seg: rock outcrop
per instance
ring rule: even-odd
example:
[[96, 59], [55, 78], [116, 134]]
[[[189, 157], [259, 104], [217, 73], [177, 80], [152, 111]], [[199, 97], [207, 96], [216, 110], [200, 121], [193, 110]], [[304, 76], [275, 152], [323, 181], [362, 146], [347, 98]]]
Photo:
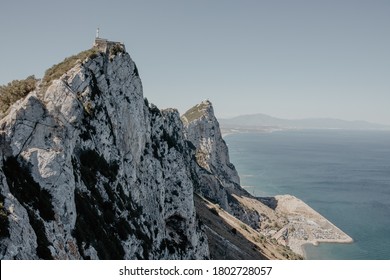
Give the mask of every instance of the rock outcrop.
[[97, 47], [69, 58], [49, 69], [44, 76], [25, 97], [6, 109], [0, 123], [0, 259], [227, 259], [300, 258], [287, 247], [271, 239], [275, 236], [282, 236], [289, 224], [284, 214], [278, 214], [268, 200], [253, 197], [241, 187], [238, 173], [229, 159], [228, 150], [209, 100], [193, 107], [181, 117], [176, 109], [161, 110], [143, 98], [142, 85], [137, 68], [123, 45], [111, 41], [104, 48]]
[[188, 110], [185, 114], [181, 117], [185, 128], [185, 136], [195, 147], [195, 160], [198, 166], [193, 166], [192, 170], [196, 170], [197, 178], [196, 191], [210, 201], [219, 205], [225, 210], [253, 228], [257, 230], [260, 226], [260, 217], [259, 213], [249, 208], [243, 206], [233, 195], [251, 197], [253, 197], [240, 186], [240, 180], [237, 172], [234, 166], [229, 159], [228, 147], [222, 137], [218, 121], [215, 116], [211, 102], [206, 100]]
[[[186, 112], [182, 117], [185, 130], [185, 137], [194, 145], [196, 165], [191, 168], [196, 174], [195, 191], [200, 195], [195, 197], [197, 212], [204, 223], [209, 242], [211, 258], [224, 259], [250, 259], [254, 258], [285, 259], [301, 259], [303, 255], [302, 245], [308, 243], [318, 244], [318, 242], [351, 243], [353, 239], [346, 234], [302, 201], [290, 195], [284, 195], [273, 197], [254, 197], [240, 186], [239, 178], [234, 165], [230, 163], [227, 145], [222, 137], [218, 121], [214, 115], [212, 104], [208, 101], [204, 101]], [[245, 250], [241, 248], [251, 248], [251, 250]]]
[[207, 238], [197, 218], [194, 203], [194, 180], [191, 169], [192, 150], [183, 133], [183, 126], [177, 111], [172, 109], [160, 110], [143, 98], [142, 86], [136, 66], [128, 54], [122, 50], [116, 50], [103, 53], [95, 51], [88, 58], [78, 61], [57, 79], [46, 80], [25, 98], [12, 106], [5, 117], [0, 121], [0, 219], [0, 259], [209, 259]]

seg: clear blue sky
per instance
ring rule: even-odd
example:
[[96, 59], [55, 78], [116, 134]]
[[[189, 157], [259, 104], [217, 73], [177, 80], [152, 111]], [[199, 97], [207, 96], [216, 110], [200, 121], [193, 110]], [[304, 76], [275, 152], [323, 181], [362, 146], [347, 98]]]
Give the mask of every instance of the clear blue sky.
[[182, 113], [193, 105], [207, 98], [213, 102], [217, 116], [222, 117], [253, 113], [263, 113], [285, 118], [322, 117], [342, 118], [348, 120], [362, 120], [390, 124], [390, 1], [386, 0], [315, 0], [253, 1], [205, 0], [105, 1], [46, 1], [42, 0], [28, 1], [2, 1], [0, 9], [1, 58], [0, 71], [0, 85], [15, 79], [20, 79], [32, 74], [41, 77], [47, 68], [69, 56], [90, 47], [93, 42], [96, 28], [100, 27], [102, 37], [125, 43], [128, 51], [137, 64], [143, 82], [144, 96], [161, 108], [176, 107]]

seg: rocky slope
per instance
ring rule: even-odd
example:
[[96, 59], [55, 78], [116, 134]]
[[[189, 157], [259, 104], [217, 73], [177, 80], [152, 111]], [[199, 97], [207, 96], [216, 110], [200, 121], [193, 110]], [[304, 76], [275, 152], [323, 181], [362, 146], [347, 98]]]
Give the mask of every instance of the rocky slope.
[[195, 147], [195, 160], [198, 166], [191, 168], [197, 172], [197, 178], [196, 191], [208, 200], [218, 204], [225, 210], [253, 228], [257, 230], [260, 226], [260, 217], [259, 213], [242, 205], [233, 195], [252, 197], [240, 185], [240, 180], [234, 165], [230, 162], [229, 157], [228, 149], [226, 144], [222, 137], [218, 121], [215, 116], [211, 102], [206, 100], [187, 111], [182, 117], [185, 130], [185, 136]]
[[12, 106], [0, 123], [0, 184], [1, 196], [0, 259], [209, 259], [207, 238], [196, 215], [193, 196], [194, 180], [190, 169], [192, 158], [190, 145], [183, 135], [183, 127], [178, 112], [172, 109], [160, 110], [144, 101], [141, 81], [135, 64], [127, 53], [116, 49], [115, 52], [95, 52], [87, 58], [78, 61], [58, 79], [48, 80], [25, 98]]
[[71, 57], [49, 69], [29, 94], [1, 112], [5, 115], [0, 121], [0, 259], [256, 259], [294, 259], [301, 258], [285, 246], [284, 231], [291, 228], [285, 211], [278, 211], [276, 199], [256, 199], [241, 187], [237, 171], [229, 159], [228, 149], [224, 141], [211, 102], [205, 101], [193, 107], [181, 117], [175, 109], [160, 110], [143, 97], [142, 86], [137, 68], [122, 44], [109, 41], [108, 48], [94, 48]]
[[[303, 255], [302, 245], [309, 243], [316, 244], [320, 242], [345, 243], [352, 243], [353, 239], [299, 199], [290, 195], [282, 195], [266, 198], [254, 197], [241, 187], [236, 169], [229, 161], [228, 149], [222, 137], [218, 121], [214, 116], [212, 104], [208, 101], [204, 101], [186, 112], [182, 117], [185, 129], [185, 136], [195, 145], [195, 161], [199, 165], [192, 168], [197, 174], [196, 192], [201, 196], [196, 197], [196, 207], [199, 215], [204, 223], [209, 242], [211, 257], [222, 259], [248, 259], [253, 258], [286, 259], [300, 259]], [[245, 247], [252, 248], [251, 252], [240, 249]]]

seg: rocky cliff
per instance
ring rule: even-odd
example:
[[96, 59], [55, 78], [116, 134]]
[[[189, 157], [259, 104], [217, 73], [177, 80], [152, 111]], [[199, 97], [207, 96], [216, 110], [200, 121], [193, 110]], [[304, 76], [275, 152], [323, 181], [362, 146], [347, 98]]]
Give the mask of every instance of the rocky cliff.
[[[205, 101], [193, 107], [181, 117], [175, 109], [160, 110], [143, 97], [142, 85], [137, 68], [123, 45], [112, 42], [105, 49], [94, 48], [71, 57], [47, 70], [42, 80], [28, 79], [11, 83], [9, 87], [0, 87], [1, 114], [0, 127], [0, 259], [226, 259], [299, 258], [286, 247], [270, 239], [283, 233], [287, 219], [241, 188], [237, 171], [229, 159], [228, 149], [223, 139], [210, 102]], [[17, 95], [6, 96], [10, 92]]]
[[195, 147], [195, 160], [198, 166], [193, 166], [193, 170], [198, 174], [195, 187], [197, 192], [210, 201], [216, 203], [229, 213], [238, 218], [255, 229], [260, 228], [260, 218], [259, 213], [249, 208], [242, 205], [233, 195], [251, 197], [251, 195], [240, 186], [240, 180], [237, 172], [234, 166], [229, 159], [228, 147], [222, 137], [218, 121], [215, 116], [211, 102], [206, 100], [188, 110], [182, 117], [185, 130], [185, 136]]
[[214, 114], [213, 106], [210, 101], [206, 100], [188, 110], [181, 118], [183, 122], [185, 138], [193, 145], [194, 154], [193, 161], [190, 162], [194, 180], [195, 200], [196, 211], [203, 224], [208, 240], [210, 255], [211, 259], [298, 259], [302, 257], [291, 251], [284, 241], [273, 239], [274, 235], [265, 230], [271, 227], [273, 231], [279, 230], [283, 231], [282, 227], [286, 222], [286, 218], [280, 215], [270, 206], [275, 198], [255, 198], [240, 186], [240, 181], [237, 171], [229, 159], [228, 147], [222, 137], [219, 123]]
[[[0, 123], [0, 178], [1, 194], [0, 259], [209, 259], [207, 238], [196, 215], [194, 204], [194, 178], [191, 170], [192, 150], [183, 133], [183, 126], [177, 111], [172, 109], [160, 110], [143, 98], [141, 81], [135, 64], [124, 50], [113, 49], [104, 53], [94, 50], [86, 58], [74, 59], [71, 66], [55, 78], [51, 78], [48, 72], [37, 88], [12, 106]], [[52, 72], [63, 70], [63, 63], [54, 68]]]

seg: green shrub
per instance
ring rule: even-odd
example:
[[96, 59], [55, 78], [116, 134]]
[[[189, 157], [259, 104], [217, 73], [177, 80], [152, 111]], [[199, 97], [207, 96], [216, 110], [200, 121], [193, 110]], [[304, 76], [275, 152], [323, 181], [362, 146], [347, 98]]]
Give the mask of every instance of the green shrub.
[[119, 44], [115, 44], [109, 48], [110, 55], [114, 56], [118, 54], [119, 53], [124, 53], [124, 48]]
[[15, 80], [5, 85], [0, 86], [0, 115], [6, 112], [10, 106], [18, 100], [23, 98], [28, 95], [31, 91], [35, 90], [37, 81], [33, 75], [23, 80]]
[[184, 121], [186, 121], [188, 123], [201, 118], [205, 113], [208, 107], [209, 106], [203, 103], [202, 103], [200, 104], [195, 106], [190, 109], [183, 115]]
[[79, 53], [79, 54], [71, 56], [72, 57], [65, 58], [65, 60], [53, 66], [47, 70], [46, 71], [44, 76], [42, 80], [42, 85], [44, 89], [45, 89], [50, 86], [52, 81], [58, 79], [65, 73], [75, 66], [78, 60], [83, 61], [87, 59], [92, 59], [96, 57], [97, 57], [99, 51], [97, 49], [94, 48], [87, 50]]

